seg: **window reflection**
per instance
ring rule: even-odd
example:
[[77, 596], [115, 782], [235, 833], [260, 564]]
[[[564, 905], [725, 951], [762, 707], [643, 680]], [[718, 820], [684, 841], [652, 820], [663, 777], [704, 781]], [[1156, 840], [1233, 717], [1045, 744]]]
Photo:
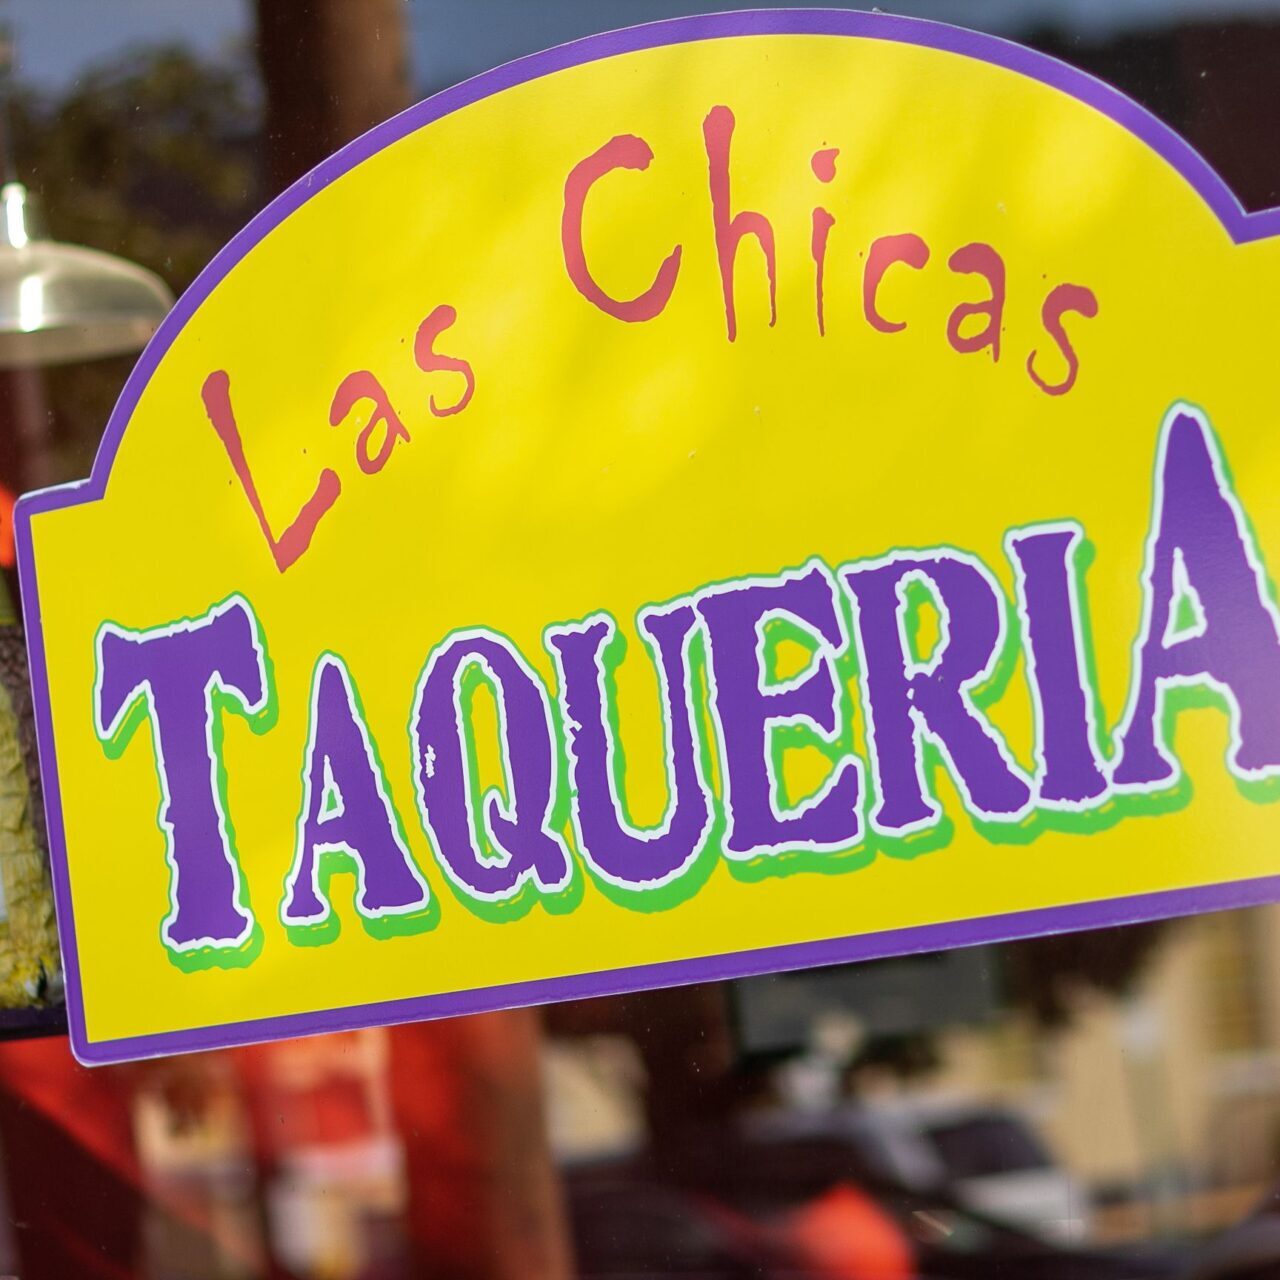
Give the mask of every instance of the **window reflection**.
[[[1273, 1222], [1280, 1125], [1280, 988], [1247, 948], [1274, 946], [1276, 907], [1164, 923], [1124, 971], [1100, 975], [1058, 966], [1059, 1002], [1050, 1014], [1023, 999], [1011, 973], [1043, 963], [1035, 942], [929, 957], [576, 1003], [544, 1010], [338, 1035], [89, 1071], [74, 1065], [61, 1038], [5, 1044], [0, 1050], [0, 1137], [5, 1161], [9, 1263], [21, 1274], [63, 1274], [73, 1258], [101, 1254], [142, 1275], [414, 1276], [440, 1256], [443, 1240], [479, 1274], [568, 1274], [570, 1247], [580, 1275], [823, 1276], [1171, 1276], [1257, 1254], [1260, 1223]], [[1080, 950], [1107, 953], [1117, 940], [1099, 932], [1072, 939]], [[759, 1008], [788, 1011], [770, 1024]]]
[[[0, 1149], [3, 1155], [0, 1272], [24, 1275], [390, 1277], [461, 1276], [942, 1277], [1262, 1277], [1280, 1272], [1280, 907], [1168, 923], [421, 1026], [349, 1034], [86, 1072], [57, 1037], [0, 1045]], [[14, 151], [56, 235], [138, 260], [179, 290], [284, 182], [400, 103], [507, 59], [597, 29], [696, 10], [677, 1], [417, 0], [408, 7], [377, 1], [379, 22], [404, 24], [397, 50], [361, 65], [350, 44], [301, 40], [333, 5], [211, 0], [11, 0], [21, 64], [13, 105]], [[1010, 35], [1093, 71], [1136, 97], [1199, 146], [1250, 208], [1280, 200], [1280, 3], [1219, 0], [1167, 4], [923, 0], [901, 8]], [[0, 495], [87, 473], [98, 434], [131, 364], [118, 358], [9, 378], [0, 401]], [[46, 911], [28, 970], [10, 965], [33, 999], [57, 998]], [[348, 76], [327, 113], [310, 115], [325, 71]]]

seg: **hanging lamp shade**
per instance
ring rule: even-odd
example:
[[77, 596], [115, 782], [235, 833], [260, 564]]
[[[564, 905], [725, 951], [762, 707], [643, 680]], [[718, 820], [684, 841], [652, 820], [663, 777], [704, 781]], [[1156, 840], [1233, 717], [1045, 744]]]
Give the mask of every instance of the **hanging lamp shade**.
[[42, 238], [32, 220], [29, 195], [21, 182], [6, 182], [0, 189], [0, 368], [43, 366], [131, 352], [143, 347], [174, 303], [172, 293], [158, 276], [117, 256]]

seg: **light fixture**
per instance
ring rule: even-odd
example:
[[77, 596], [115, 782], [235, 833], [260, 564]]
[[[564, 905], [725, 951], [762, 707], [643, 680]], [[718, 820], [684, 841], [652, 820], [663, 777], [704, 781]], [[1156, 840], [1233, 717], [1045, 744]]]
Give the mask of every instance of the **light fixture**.
[[52, 241], [41, 235], [26, 187], [15, 178], [10, 140], [10, 94], [12, 79], [12, 42], [0, 27], [0, 157], [5, 177], [0, 189], [0, 369], [50, 365], [135, 351], [143, 347], [173, 304], [173, 296], [160, 277], [124, 259], [85, 247]]
[[40, 366], [130, 352], [142, 348], [174, 303], [169, 289], [156, 275], [126, 260], [99, 251], [41, 238], [32, 222], [29, 195], [23, 185], [13, 180], [0, 187], [0, 368]]

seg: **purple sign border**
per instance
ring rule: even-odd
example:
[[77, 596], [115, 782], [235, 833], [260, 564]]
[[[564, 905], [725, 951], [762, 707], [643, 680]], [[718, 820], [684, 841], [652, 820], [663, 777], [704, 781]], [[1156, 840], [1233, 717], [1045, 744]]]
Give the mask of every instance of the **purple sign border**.
[[15, 509], [15, 534], [48, 825], [55, 901], [67, 983], [68, 1020], [73, 1051], [82, 1062], [96, 1064], [257, 1042], [270, 1039], [480, 1012], [521, 1005], [743, 976], [1148, 920], [1280, 901], [1280, 875], [1269, 877], [670, 962], [105, 1041], [89, 1041], [85, 1022], [36, 575], [31, 546], [31, 519], [39, 514], [101, 499], [127, 423], [147, 383], [182, 328], [218, 284], [253, 247], [319, 190], [398, 139], [467, 105], [551, 73], [622, 54], [664, 46], [735, 36], [799, 34], [861, 37], [934, 49], [999, 66], [1059, 90], [1115, 121], [1160, 155], [1197, 191], [1236, 244], [1280, 233], [1280, 208], [1249, 213], [1206, 161], [1180, 136], [1140, 105], [1101, 81], [1054, 58], [992, 36], [919, 19], [844, 10], [755, 10], [673, 19], [592, 36], [514, 61], [441, 92], [385, 122], [334, 154], [276, 198], [218, 253], [176, 304], [142, 354], [114, 407], [88, 480], [24, 495]]

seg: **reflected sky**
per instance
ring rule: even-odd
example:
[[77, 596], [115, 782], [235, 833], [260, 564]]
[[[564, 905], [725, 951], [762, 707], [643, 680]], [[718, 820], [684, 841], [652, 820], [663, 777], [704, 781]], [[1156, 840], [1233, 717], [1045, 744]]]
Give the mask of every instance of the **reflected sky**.
[[[598, 31], [694, 12], [755, 7], [806, 8], [804, 0], [775, 0], [769, 5], [691, 0], [406, 0], [416, 81], [422, 90], [434, 90], [524, 54]], [[12, 24], [18, 39], [21, 77], [49, 88], [63, 88], [87, 67], [141, 44], [180, 42], [209, 55], [244, 46], [252, 30], [253, 0], [2, 0], [0, 14]], [[1127, 30], [1141, 31], [1182, 22], [1280, 15], [1280, 0], [901, 0], [879, 6], [888, 11], [941, 20], [1013, 37], [1048, 29], [1085, 41], [1103, 40]], [[824, 0], [823, 7], [865, 9], [873, 6]]]

